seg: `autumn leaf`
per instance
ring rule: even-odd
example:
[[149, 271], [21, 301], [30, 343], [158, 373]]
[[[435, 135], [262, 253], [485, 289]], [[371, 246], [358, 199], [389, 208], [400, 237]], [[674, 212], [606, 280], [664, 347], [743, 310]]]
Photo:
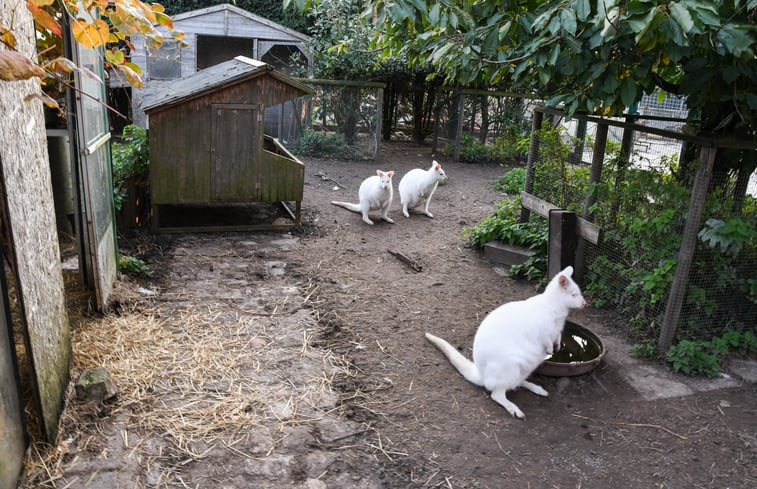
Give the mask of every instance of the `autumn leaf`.
[[119, 65], [124, 63], [125, 59], [124, 53], [119, 50], [114, 48], [114, 49], [105, 51], [105, 55], [106, 61], [114, 65]]
[[0, 51], [0, 80], [11, 81], [28, 79], [34, 77], [45, 77], [45, 71], [38, 65], [21, 53], [14, 51]]
[[71, 25], [75, 40], [87, 48], [94, 48], [106, 44], [109, 38], [109, 27], [107, 23], [101, 19], [95, 19], [91, 24], [80, 18], [73, 20]]
[[155, 16], [158, 24], [165, 27], [169, 29], [173, 29], [173, 24], [172, 19], [167, 15], [159, 12], [155, 14]]
[[64, 57], [59, 57], [46, 64], [46, 70], [57, 73], [70, 73], [74, 71], [78, 70], [78, 66], [72, 61]]
[[38, 29], [47, 30], [59, 37], [62, 36], [62, 29], [58, 23], [51, 14], [39, 7], [40, 0], [35, 1], [33, 0], [27, 0], [27, 9], [32, 14]]
[[133, 62], [127, 62], [126, 61], [125, 66], [129, 68], [137, 74], [141, 76], [143, 73], [141, 67]]
[[116, 65], [116, 67], [126, 79], [129, 84], [133, 87], [140, 89], [142, 88], [142, 81], [140, 75], [129, 67], [127, 65], [132, 63], [128, 63], [121, 65]]
[[16, 49], [17, 41], [13, 33], [9, 30], [0, 22], [0, 42], [12, 49]]
[[61, 110], [60, 106], [56, 100], [43, 92], [39, 92], [41, 93], [36, 93], [28, 95], [24, 98], [24, 101], [27, 102], [34, 99], [38, 99], [42, 101], [45, 105], [51, 108], [55, 108]]

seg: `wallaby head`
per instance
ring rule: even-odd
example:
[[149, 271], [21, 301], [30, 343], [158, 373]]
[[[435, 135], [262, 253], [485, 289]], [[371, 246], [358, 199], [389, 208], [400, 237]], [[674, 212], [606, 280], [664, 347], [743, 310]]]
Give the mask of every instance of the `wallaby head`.
[[433, 161], [432, 162], [431, 171], [435, 173], [437, 181], [441, 181], [446, 179], [446, 175], [440, 164], [435, 160]]
[[381, 189], [385, 190], [391, 188], [392, 182], [392, 178], [394, 174], [394, 171], [385, 172], [381, 170], [377, 170], [376, 172], [379, 178], [379, 184]]
[[586, 306], [586, 302], [583, 297], [580, 288], [572, 279], [573, 271], [573, 266], [568, 266], [560, 272], [553, 278], [545, 291], [556, 295], [565, 305], [568, 309], [581, 309]]

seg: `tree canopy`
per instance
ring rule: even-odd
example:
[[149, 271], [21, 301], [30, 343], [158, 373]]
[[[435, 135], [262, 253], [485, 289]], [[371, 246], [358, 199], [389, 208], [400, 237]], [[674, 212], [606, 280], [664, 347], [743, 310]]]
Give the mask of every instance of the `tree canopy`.
[[[430, 66], [450, 84], [466, 86], [477, 84], [537, 94], [551, 105], [562, 105], [568, 114], [587, 112], [617, 117], [644, 95], [659, 89], [687, 97], [691, 124], [706, 130], [754, 135], [757, 106], [757, 0], [486, 0], [448, 0], [443, 2], [422, 0], [366, 0], [364, 18], [375, 26], [371, 45], [385, 57], [405, 57], [412, 66]], [[321, 0], [283, 0], [308, 9]]]

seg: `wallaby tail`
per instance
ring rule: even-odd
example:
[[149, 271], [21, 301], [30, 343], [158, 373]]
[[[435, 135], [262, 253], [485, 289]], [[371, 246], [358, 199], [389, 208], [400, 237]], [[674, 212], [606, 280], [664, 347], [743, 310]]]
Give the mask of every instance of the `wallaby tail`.
[[425, 333], [426, 338], [440, 350], [465, 379], [474, 384], [479, 386], [483, 386], [483, 381], [477, 368], [474, 363], [466, 358], [456, 349], [445, 340], [429, 333]]
[[360, 207], [359, 204], [355, 204], [346, 202], [335, 201], [331, 201], [331, 204], [347, 209], [354, 212], [358, 212], [358, 213], [362, 212]]

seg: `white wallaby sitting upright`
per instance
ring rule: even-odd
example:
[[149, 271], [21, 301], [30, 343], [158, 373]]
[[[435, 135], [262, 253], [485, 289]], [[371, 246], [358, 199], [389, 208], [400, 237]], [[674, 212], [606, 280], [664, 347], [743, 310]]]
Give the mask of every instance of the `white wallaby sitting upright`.
[[570, 309], [585, 307], [586, 303], [578, 286], [572, 279], [573, 268], [568, 266], [552, 279], [543, 293], [524, 300], [505, 303], [494, 310], [483, 319], [475, 335], [473, 345], [473, 362], [467, 359], [445, 340], [428, 333], [425, 337], [441, 350], [457, 370], [469, 381], [490, 391], [492, 399], [504, 407], [513, 417], [524, 418], [524, 413], [506, 397], [507, 391], [523, 387], [538, 395], [547, 396], [547, 391], [541, 387], [525, 380], [549, 355], [560, 349], [562, 330]]
[[400, 200], [403, 207], [402, 211], [404, 216], [409, 218], [409, 209], [423, 205], [422, 213], [431, 218], [434, 216], [428, 211], [429, 204], [432, 196], [437, 187], [439, 182], [446, 179], [446, 175], [440, 164], [434, 160], [431, 166], [427, 171], [419, 168], [413, 169], [403, 176], [399, 184], [398, 189], [400, 196]]
[[331, 201], [331, 204], [342, 207], [354, 212], [362, 213], [362, 217], [363, 221], [370, 225], [374, 224], [368, 214], [370, 211], [381, 210], [381, 218], [387, 222], [393, 223], [392, 219], [388, 217], [388, 212], [391, 206], [393, 198], [393, 192], [392, 179], [394, 171], [385, 172], [381, 170], [376, 170], [377, 175], [366, 178], [360, 185], [358, 194], [359, 198], [359, 204], [336, 201]]

